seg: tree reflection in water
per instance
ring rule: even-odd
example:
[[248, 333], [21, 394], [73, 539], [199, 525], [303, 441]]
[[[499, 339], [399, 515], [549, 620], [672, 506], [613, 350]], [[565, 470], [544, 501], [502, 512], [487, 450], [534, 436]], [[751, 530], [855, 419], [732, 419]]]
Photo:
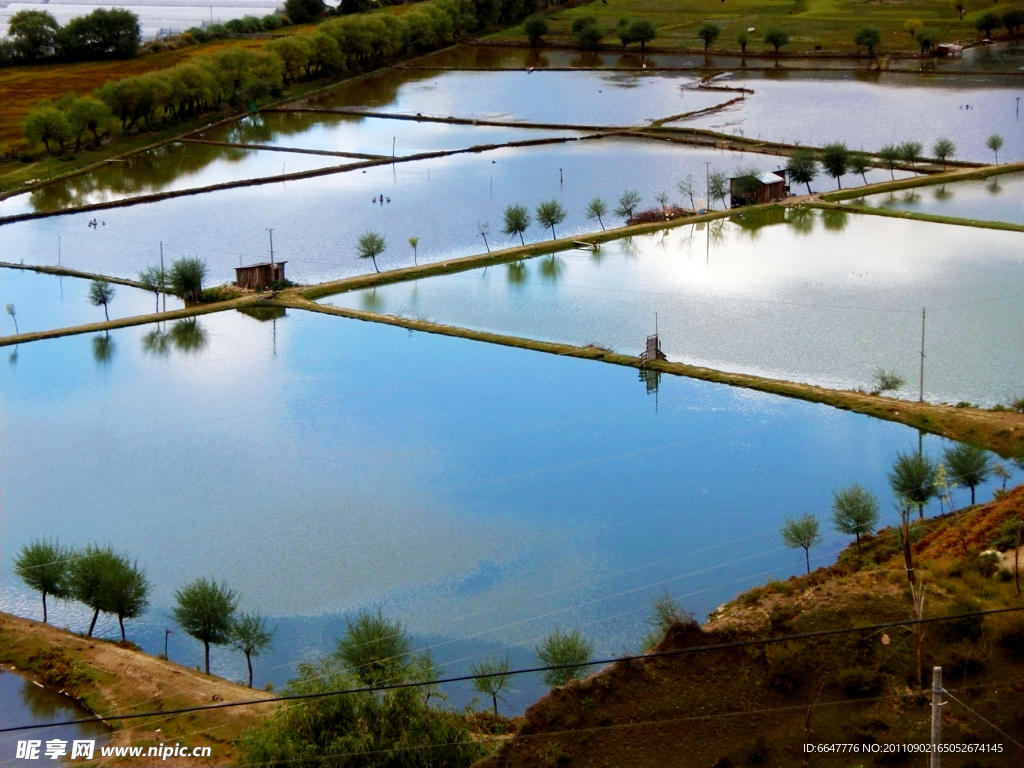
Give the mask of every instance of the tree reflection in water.
[[511, 284], [520, 285], [526, 282], [528, 275], [528, 270], [524, 261], [511, 262], [507, 265], [508, 281]]
[[93, 355], [95, 360], [98, 364], [105, 365], [111, 363], [116, 351], [116, 345], [113, 338], [107, 333], [93, 337]]
[[822, 210], [822, 220], [825, 230], [831, 232], [841, 232], [845, 229], [849, 222], [849, 216], [847, 211], [831, 209]]
[[550, 256], [541, 260], [539, 268], [540, 275], [545, 279], [550, 281], [554, 281], [558, 279], [564, 270], [564, 262], [553, 253]]
[[169, 330], [169, 336], [176, 350], [186, 354], [195, 354], [204, 349], [208, 343], [208, 334], [195, 317], [176, 322]]

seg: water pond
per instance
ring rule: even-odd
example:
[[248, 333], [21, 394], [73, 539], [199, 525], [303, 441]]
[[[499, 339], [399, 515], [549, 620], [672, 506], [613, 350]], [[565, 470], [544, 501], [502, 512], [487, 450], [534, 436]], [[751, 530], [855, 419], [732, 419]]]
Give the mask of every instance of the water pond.
[[847, 201], [853, 204], [986, 221], [997, 221], [1024, 224], [1024, 175], [1016, 174], [992, 176], [986, 180], [968, 181], [872, 195]]
[[491, 331], [576, 344], [594, 343], [638, 355], [657, 315], [662, 344], [668, 358], [716, 368], [843, 388], [868, 387], [876, 368], [897, 369], [907, 380], [902, 396], [917, 396], [922, 307], [927, 307], [926, 398], [937, 401], [1007, 402], [1018, 396], [1024, 376], [1024, 314], [1016, 310], [1024, 293], [1023, 235], [854, 214], [791, 210], [685, 227], [605, 245], [596, 253], [570, 251], [513, 264], [408, 282], [326, 298], [325, 302]]
[[[152, 344], [153, 328], [118, 329], [103, 356], [88, 335], [22, 345], [17, 365], [4, 364], [0, 480], [4, 488], [2, 609], [34, 618], [40, 601], [17, 582], [10, 567], [18, 548], [35, 537], [56, 534], [68, 546], [105, 541], [137, 558], [153, 584], [152, 607], [143, 620], [128, 622], [128, 636], [153, 653], [162, 651], [174, 590], [200, 575], [224, 580], [242, 595], [242, 608], [268, 613], [278, 628], [274, 651], [256, 662], [256, 683], [286, 681], [298, 661], [327, 653], [353, 610], [377, 607], [402, 620], [454, 675], [484, 654], [512, 649], [514, 662], [527, 663], [537, 640], [556, 627], [578, 626], [603, 654], [637, 647], [653, 598], [667, 590], [700, 616], [752, 584], [802, 571], [804, 554], [782, 548], [777, 529], [785, 516], [807, 509], [825, 515], [835, 486], [857, 479], [880, 494], [884, 511], [892, 508], [884, 476], [897, 450], [917, 449], [918, 434], [908, 428], [821, 406], [675, 377], [641, 382], [635, 370], [307, 313], [271, 316], [215, 315], [196, 319], [188, 348]], [[176, 630], [169, 642], [172, 660], [198, 665], [202, 647]], [[221, 647], [213, 655], [216, 673], [241, 680], [245, 660]], [[54, 624], [81, 629], [88, 615], [75, 605], [53, 607]], [[811, 552], [813, 565], [829, 563], [845, 540], [825, 528], [825, 544]], [[537, 693], [536, 682], [524, 680], [514, 707], [521, 708]], [[938, 456], [944, 441], [925, 436], [924, 450]], [[104, 617], [99, 634], [113, 637], [117, 624]]]
[[[0, 727], [12, 727], [38, 724], [90, 717], [92, 714], [70, 698], [38, 685], [11, 672], [0, 671]], [[98, 747], [106, 742], [109, 731], [100, 722], [73, 726], [61, 726], [22, 732], [0, 734], [0, 764], [7, 766], [29, 766], [38, 764], [39, 760], [19, 760], [16, 756], [18, 740], [33, 739], [42, 740], [44, 744], [40, 751], [40, 759], [47, 759], [43, 753], [46, 739], [58, 739], [67, 741], [70, 755], [70, 742], [76, 739], [95, 740], [95, 755], [99, 756]]]

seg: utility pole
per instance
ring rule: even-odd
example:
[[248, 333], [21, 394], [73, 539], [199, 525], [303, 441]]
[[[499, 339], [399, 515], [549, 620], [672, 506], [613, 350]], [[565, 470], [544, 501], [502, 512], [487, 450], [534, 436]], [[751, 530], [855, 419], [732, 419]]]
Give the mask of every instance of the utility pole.
[[562, 186], [563, 182], [563, 168], [561, 167], [559, 168], [560, 182], [560, 187]]
[[169, 658], [168, 655], [168, 635], [175, 633], [169, 629], [165, 629], [165, 646], [164, 655], [165, 659]]
[[941, 742], [941, 733], [942, 695], [943, 691], [942, 684], [942, 670], [941, 666], [934, 666], [933, 671], [931, 713], [931, 748], [929, 768], [940, 768], [941, 760], [939, 749]]
[[273, 228], [268, 228], [267, 230], [269, 234], [270, 248], [270, 261], [272, 267], [274, 264], [273, 239], [272, 238]]
[[395, 151], [396, 137], [393, 136], [393, 150], [392, 155], [394, 161], [395, 158]]
[[919, 402], [923, 402], [924, 371], [925, 359], [925, 326], [926, 312], [925, 308], [922, 308], [921, 348], [920, 353], [920, 373], [919, 396]]
[[709, 169], [710, 163], [705, 160], [706, 170], [706, 210], [711, 210], [710, 190], [709, 173]]
[[161, 285], [163, 296], [163, 311], [166, 312], [166, 291], [164, 267], [164, 263], [162, 241], [160, 241], [160, 263]]

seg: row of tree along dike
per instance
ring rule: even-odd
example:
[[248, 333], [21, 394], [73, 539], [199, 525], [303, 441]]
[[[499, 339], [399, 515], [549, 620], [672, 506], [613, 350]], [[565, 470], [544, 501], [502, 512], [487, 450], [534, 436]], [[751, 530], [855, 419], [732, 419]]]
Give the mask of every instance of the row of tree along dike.
[[44, 144], [48, 152], [55, 143], [65, 153], [72, 141], [80, 149], [83, 136], [92, 135], [94, 147], [119, 128], [124, 133], [159, 129], [204, 113], [230, 107], [254, 109], [259, 100], [283, 95], [286, 84], [370, 70], [394, 57], [419, 54], [447, 44], [464, 35], [494, 23], [506, 23], [537, 9], [537, 0], [427, 0], [401, 16], [384, 10], [324, 20], [310, 34], [296, 34], [274, 39], [259, 52], [234, 46], [206, 56], [198, 56], [171, 68], [109, 81], [88, 97], [71, 94], [55, 102], [47, 100], [35, 105], [23, 123], [23, 134], [34, 144]]
[[49, 59], [59, 59], [73, 61], [135, 57], [141, 45], [141, 32], [137, 15], [127, 10], [119, 8], [108, 9], [98, 8], [87, 15], [73, 18], [63, 28], [48, 11], [24, 10], [11, 15], [8, 25], [8, 37], [0, 40], [0, 64], [35, 63]]

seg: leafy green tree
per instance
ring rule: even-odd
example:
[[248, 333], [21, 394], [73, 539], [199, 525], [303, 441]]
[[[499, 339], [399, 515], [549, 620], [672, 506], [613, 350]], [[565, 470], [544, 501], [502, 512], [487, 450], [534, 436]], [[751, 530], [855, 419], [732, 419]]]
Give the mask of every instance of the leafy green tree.
[[721, 30], [719, 26], [711, 22], [704, 22], [697, 28], [696, 37], [704, 42], [704, 50], [707, 51], [712, 44], [719, 38]]
[[510, 236], [518, 235], [521, 240], [521, 244], [525, 246], [525, 241], [523, 235], [524, 231], [530, 226], [531, 220], [530, 215], [525, 206], [519, 205], [510, 205], [505, 208], [503, 215], [504, 221], [503, 233]]
[[819, 531], [819, 520], [807, 512], [797, 518], [787, 517], [780, 531], [785, 545], [790, 548], [795, 549], [802, 548], [805, 552], [806, 565], [808, 574], [810, 573], [809, 558], [809, 549], [822, 541]]
[[874, 49], [881, 43], [881, 36], [880, 32], [877, 28], [867, 27], [861, 27], [856, 32], [854, 38], [855, 44], [859, 47], [867, 47], [869, 56], [874, 56]]
[[750, 200], [760, 188], [761, 184], [759, 177], [759, 172], [756, 168], [738, 169], [732, 180], [731, 188], [737, 193], [737, 197], [746, 200]]
[[363, 609], [354, 620], [346, 619], [346, 631], [343, 637], [337, 641], [336, 655], [359, 680], [363, 685], [372, 686], [404, 681], [412, 664], [412, 640], [400, 620], [389, 620], [379, 608], [375, 614]]
[[940, 138], [935, 143], [933, 147], [933, 155], [943, 163], [944, 171], [946, 167], [946, 161], [955, 155], [956, 151], [956, 147], [953, 141], [948, 138]]
[[913, 505], [918, 507], [919, 517], [923, 519], [923, 507], [936, 495], [935, 482], [936, 466], [925, 454], [914, 452], [906, 454], [898, 452], [892, 468], [888, 474], [889, 483], [895, 495], [908, 506]]
[[737, 34], [737, 42], [741, 48], [741, 52], [745, 54], [746, 48], [750, 41], [750, 37], [747, 31], [743, 30]]
[[876, 395], [880, 395], [886, 392], [898, 390], [905, 385], [905, 379], [895, 370], [888, 371], [882, 368], [878, 368], [873, 375], [873, 382], [871, 394]]
[[328, 11], [328, 8], [322, 0], [287, 0], [284, 4], [284, 13], [294, 24], [304, 24], [312, 22], [318, 19]]
[[841, 177], [847, 172], [849, 163], [849, 151], [844, 143], [829, 143], [823, 148], [821, 160], [822, 165], [829, 175], [835, 178], [840, 189], [841, 189]]
[[357, 254], [358, 258], [363, 259], [370, 258], [375, 268], [375, 271], [379, 273], [379, 269], [376, 264], [376, 257], [384, 252], [386, 248], [386, 244], [384, 236], [374, 232], [367, 232], [359, 237], [357, 244]]
[[22, 124], [22, 131], [26, 138], [33, 142], [42, 142], [49, 154], [51, 141], [57, 142], [62, 152], [67, 141], [72, 137], [71, 128], [64, 113], [51, 103], [47, 101], [43, 101], [31, 108]]
[[641, 650], [646, 653], [652, 651], [662, 640], [668, 631], [674, 627], [680, 625], [698, 626], [692, 613], [686, 611], [678, 601], [672, 597], [666, 590], [661, 596], [653, 600], [652, 605], [653, 610], [652, 615], [647, 622], [649, 631], [641, 641]]
[[678, 181], [677, 186], [679, 192], [689, 198], [691, 205], [691, 210], [696, 211], [696, 206], [694, 200], [694, 193], [695, 183], [692, 174], [688, 174], [685, 178]]
[[975, 28], [985, 34], [985, 37], [991, 37], [992, 30], [1002, 26], [1002, 19], [995, 13], [990, 11], [984, 13], [975, 20]]
[[1024, 10], [1014, 8], [1004, 12], [1001, 18], [1002, 24], [1008, 31], [1011, 35], [1017, 33], [1024, 24]]
[[866, 172], [871, 166], [871, 160], [867, 153], [860, 151], [853, 151], [849, 153], [849, 168], [850, 172], [861, 175], [865, 186], [867, 183]]
[[203, 282], [206, 274], [206, 262], [196, 257], [185, 257], [176, 260], [171, 264], [167, 274], [167, 283], [171, 293], [177, 296], [187, 303], [197, 303], [201, 298]]
[[504, 660], [490, 659], [471, 665], [470, 674], [486, 677], [475, 677], [472, 682], [474, 689], [480, 693], [491, 697], [494, 716], [498, 716], [497, 702], [499, 698], [503, 699], [500, 694], [509, 684], [511, 677], [509, 673], [511, 669], [510, 657], [506, 654]]
[[62, 56], [71, 59], [85, 60], [109, 57], [120, 58], [130, 58], [137, 55], [141, 40], [141, 29], [138, 16], [131, 11], [121, 8], [97, 8], [87, 15], [74, 18], [58, 31], [56, 38], [56, 45]]
[[593, 653], [593, 645], [581, 636], [578, 629], [563, 633], [560, 629], [556, 628], [554, 632], [546, 637], [534, 650], [544, 666], [558, 666], [562, 668], [547, 670], [543, 676], [544, 683], [551, 687], [558, 687], [583, 676]]
[[939, 34], [937, 30], [930, 28], [920, 28], [914, 35], [915, 42], [920, 46], [922, 55], [931, 50], [939, 42]]
[[87, 636], [92, 637], [100, 611], [111, 612], [111, 590], [112, 579], [119, 567], [119, 558], [109, 546], [101, 548], [97, 545], [91, 544], [81, 551], [75, 553], [71, 560], [71, 567], [69, 572], [71, 597], [94, 610]]
[[710, 173], [708, 180], [709, 188], [709, 208], [712, 199], [720, 199], [724, 208], [726, 206], [725, 197], [729, 192], [729, 180], [725, 173], [716, 171]]
[[66, 599], [71, 596], [70, 578], [70, 550], [59, 544], [58, 540], [41, 539], [22, 546], [14, 561], [14, 572], [22, 582], [31, 589], [41, 593], [43, 612], [43, 622], [47, 624], [48, 616], [46, 597], [50, 595], [59, 599]]
[[234, 623], [231, 632], [231, 642], [234, 648], [245, 655], [248, 668], [248, 687], [253, 688], [253, 671], [251, 659], [272, 648], [272, 641], [276, 630], [269, 630], [267, 626], [267, 619], [260, 614], [243, 612]]
[[636, 190], [628, 190], [621, 195], [619, 199], [619, 204], [614, 212], [628, 221], [633, 217], [634, 210], [639, 204], [642, 198]]
[[977, 486], [983, 483], [992, 474], [993, 468], [989, 453], [980, 447], [963, 443], [958, 443], [953, 447], [944, 449], [944, 460], [950, 471], [952, 481], [962, 487], [970, 487], [971, 495], [971, 506], [975, 505], [975, 491]]
[[923, 22], [919, 19], [907, 19], [903, 25], [903, 30], [907, 32], [911, 38], [914, 38], [917, 31], [923, 27]]
[[414, 265], [418, 265], [417, 254], [417, 250], [419, 241], [419, 237], [410, 237], [408, 241], [410, 246], [414, 249]]
[[598, 220], [603, 232], [605, 229], [603, 222], [603, 215], [608, 214], [608, 206], [600, 197], [596, 197], [588, 203], [586, 211], [586, 216], [588, 220]]
[[151, 586], [143, 570], [139, 569], [137, 562], [129, 562], [128, 557], [116, 556], [110, 563], [110, 571], [107, 576], [107, 593], [104, 610], [117, 616], [122, 640], [126, 640], [124, 620], [136, 618], [144, 614], [149, 604], [148, 598]]
[[899, 147], [895, 145], [885, 145], [879, 150], [878, 155], [886, 169], [890, 170], [892, 179], [894, 180], [894, 170], [899, 162], [901, 154]]
[[158, 266], [150, 266], [138, 273], [137, 279], [148, 290], [154, 293], [156, 302], [156, 312], [159, 312], [159, 302], [160, 294], [166, 292], [168, 288], [168, 283], [166, 273]]
[[997, 134], [993, 134], [986, 140], [986, 147], [994, 152], [995, 159], [995, 163], [998, 164], [998, 153], [1003, 145], [1003, 139], [1001, 135]]
[[19, 56], [30, 62], [53, 54], [56, 35], [60, 28], [59, 24], [51, 14], [46, 11], [34, 10], [22, 10], [12, 15], [9, 20], [7, 34], [12, 40]]
[[604, 36], [604, 32], [599, 25], [596, 17], [587, 15], [574, 18], [570, 26], [570, 34], [576, 41], [580, 48], [589, 50], [596, 49], [599, 45], [600, 41]]
[[57, 103], [64, 113], [68, 123], [70, 137], [74, 138], [76, 143], [76, 151], [80, 149], [82, 135], [88, 131], [92, 133], [94, 138], [94, 147], [98, 147], [104, 135], [108, 133], [113, 124], [113, 116], [108, 106], [92, 96], [80, 97], [73, 93], [64, 97]]
[[921, 154], [923, 150], [923, 145], [917, 141], [907, 141], [898, 146], [900, 159], [910, 164], [916, 174], [916, 164], [921, 158]]
[[876, 495], [857, 483], [833, 492], [832, 518], [835, 529], [844, 534], [856, 536], [858, 552], [861, 548], [861, 536], [871, 533], [878, 524], [880, 505]]
[[440, 685], [433, 682], [439, 680], [443, 675], [445, 669], [436, 663], [429, 648], [426, 648], [422, 653], [416, 654], [413, 660], [410, 675], [411, 679], [420, 683], [419, 689], [424, 695], [424, 704], [429, 706], [430, 698], [435, 697], [441, 700], [447, 700], [448, 696], [441, 690]]
[[5, 310], [8, 315], [12, 317], [12, 321], [14, 322], [15, 326], [15, 333], [18, 334], [19, 332], [16, 316], [16, 311], [14, 303], [6, 303]]
[[548, 201], [544, 201], [539, 204], [536, 209], [537, 222], [545, 228], [551, 228], [553, 237], [556, 240], [555, 225], [561, 223], [566, 217], [567, 213], [563, 206], [556, 200], [553, 199]]
[[641, 46], [641, 51], [644, 52], [646, 43], [651, 42], [656, 36], [656, 29], [651, 21], [644, 19], [636, 19], [631, 22], [628, 29], [629, 40], [632, 42], [639, 42]]
[[549, 31], [549, 27], [547, 19], [541, 15], [536, 15], [527, 19], [523, 25], [523, 29], [532, 46], [536, 46]]
[[786, 45], [790, 42], [789, 34], [785, 31], [777, 27], [770, 28], [765, 32], [764, 39], [766, 43], [773, 46], [776, 56], [779, 52], [780, 48]]
[[214, 580], [201, 577], [175, 592], [176, 604], [172, 611], [173, 620], [188, 634], [204, 644], [205, 672], [210, 673], [209, 657], [211, 645], [224, 645], [231, 641], [238, 601], [238, 595], [223, 582], [218, 583]]
[[633, 41], [630, 28], [630, 21], [628, 17], [621, 17], [616, 28], [615, 34], [624, 48], [628, 46]]
[[102, 279], [95, 279], [90, 282], [88, 297], [89, 302], [94, 306], [102, 306], [104, 310], [106, 320], [109, 322], [108, 306], [113, 299], [116, 292], [114, 286], [107, 281]]

